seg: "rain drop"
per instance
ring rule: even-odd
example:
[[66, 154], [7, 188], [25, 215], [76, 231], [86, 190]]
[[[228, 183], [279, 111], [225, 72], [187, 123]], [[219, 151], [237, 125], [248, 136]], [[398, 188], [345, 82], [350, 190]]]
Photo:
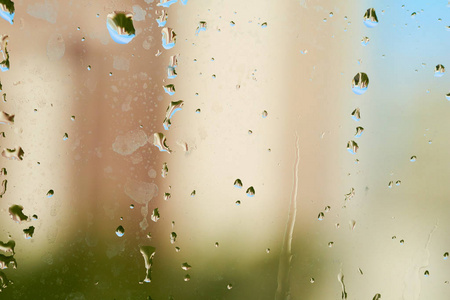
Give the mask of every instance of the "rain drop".
[[378, 23], [378, 21], [375, 10], [374, 8], [369, 8], [365, 13], [363, 19], [364, 19], [364, 23], [368, 28], [372, 28], [376, 26]]
[[115, 232], [118, 237], [122, 237], [123, 236], [125, 231], [123, 227], [121, 226], [122, 225], [118, 226]]
[[366, 92], [368, 87], [369, 81], [369, 79], [366, 73], [360, 72], [354, 76], [354, 77], [352, 81], [352, 90], [355, 94], [360, 95], [361, 95]]
[[135, 29], [133, 25], [133, 14], [128, 12], [115, 12], [107, 15], [107, 28], [109, 32], [111, 37], [116, 43], [121, 44], [128, 44], [135, 36]]
[[238, 188], [242, 188], [243, 184], [241, 180], [239, 178], [234, 181], [234, 186]]
[[361, 109], [357, 108], [351, 113], [352, 118], [356, 121], [360, 121], [361, 117], [360, 114], [360, 110]]
[[358, 149], [359, 148], [357, 143], [354, 141], [352, 140], [347, 143], [347, 150], [352, 154], [356, 154]]
[[255, 191], [253, 187], [254, 186], [250, 186], [247, 190], [246, 193], [248, 197], [253, 197], [255, 195]]
[[435, 68], [435, 71], [434, 76], [437, 77], [441, 77], [443, 76], [445, 72], [445, 68], [442, 64], [438, 64]]
[[47, 195], [48, 198], [52, 197], [54, 195], [54, 191], [52, 189], [48, 191], [46, 195]]

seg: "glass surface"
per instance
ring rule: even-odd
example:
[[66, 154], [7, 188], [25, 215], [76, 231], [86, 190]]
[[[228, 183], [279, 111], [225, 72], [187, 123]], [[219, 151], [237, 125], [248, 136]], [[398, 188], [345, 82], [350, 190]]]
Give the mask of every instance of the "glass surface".
[[51, 0], [0, 0], [1, 163], [0, 212], [0, 299], [415, 299], [450, 299], [449, 181], [450, 77], [445, 68], [450, 65], [450, 4], [445, 1], [346, 1], [284, 0], [280, 1], [126, 0], [73, 1]]

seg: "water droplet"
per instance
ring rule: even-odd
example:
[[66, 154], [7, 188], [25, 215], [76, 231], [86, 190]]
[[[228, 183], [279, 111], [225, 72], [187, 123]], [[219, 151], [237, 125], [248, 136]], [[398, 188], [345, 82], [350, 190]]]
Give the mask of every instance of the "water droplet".
[[444, 260], [447, 260], [449, 256], [449, 252], [445, 252], [443, 256]]
[[429, 272], [427, 269], [424, 273], [424, 276], [427, 277], [429, 276]]
[[14, 240], [9, 240], [8, 242], [4, 242], [0, 241], [0, 251], [3, 251], [7, 253], [11, 253], [13, 254], [15, 253], [14, 250], [16, 244]]
[[343, 200], [347, 201], [350, 200], [354, 197], [355, 193], [355, 189], [353, 188], [351, 188], [349, 193], [348, 193], [344, 195], [345, 199]]
[[195, 32], [195, 35], [197, 35], [200, 33], [198, 32], [205, 31], [206, 31], [207, 27], [207, 23], [204, 21], [200, 21], [197, 28]]
[[227, 285], [227, 289], [230, 290], [231, 290], [233, 286], [232, 285], [231, 283]]
[[164, 178], [166, 178], [168, 174], [168, 166], [166, 162], [164, 162], [162, 168], [161, 172], [161, 176]]
[[151, 218], [152, 221], [157, 222], [159, 220], [160, 216], [158, 208], [155, 208], [152, 213]]
[[359, 271], [362, 276], [363, 274], [363, 272], [361, 268], [358, 268]]
[[68, 135], [66, 132], [63, 136], [63, 139], [64, 141], [68, 139]]
[[13, 255], [10, 256], [0, 255], [0, 269], [5, 269], [9, 267], [11, 265], [15, 270], [17, 267], [17, 263]]
[[23, 206], [19, 205], [11, 205], [13, 206], [9, 207], [9, 214], [13, 221], [20, 223], [23, 221], [28, 221], [29, 219], [29, 217], [24, 214], [23, 211]]
[[171, 125], [171, 119], [175, 113], [176, 112], [181, 110], [184, 104], [185, 103], [181, 100], [177, 101], [172, 101], [168, 107], [166, 111], [166, 115], [164, 120], [163, 123], [165, 130], [168, 130]]
[[186, 271], [190, 269], [191, 269], [191, 265], [190, 265], [186, 262], [181, 264], [181, 268]]
[[399, 186], [401, 183], [401, 181], [399, 180], [396, 181], [396, 186]]
[[178, 247], [175, 247], [175, 250], [177, 253], [181, 251], [182, 250]]
[[262, 29], [263, 28], [266, 28], [267, 26], [267, 22], [265, 22], [261, 24]]
[[170, 199], [171, 198], [171, 194], [169, 193], [165, 193], [164, 196], [164, 200], [166, 201]]
[[354, 230], [354, 229], [356, 225], [356, 221], [354, 220], [350, 220], [349, 223], [350, 230]]
[[[8, 41], [8, 35], [0, 35], [0, 52], [2, 53], [3, 59], [4, 60], [0, 60], [0, 70], [3, 72], [7, 71], [11, 68], [10, 67], [9, 53], [7, 49]], [[1, 9], [0, 11], [1, 13]]]
[[234, 186], [238, 188], [242, 188], [243, 184], [241, 180], [239, 178], [234, 181]]
[[363, 46], [369, 45], [368, 44], [370, 40], [367, 36], [366, 36], [362, 38], [361, 43]]
[[[10, 0], [2, 0], [4, 1], [0, 1], [0, 17], [7, 21], [11, 24], [13, 24], [14, 20], [15, 11], [14, 2]], [[0, 287], [1, 289], [1, 285]]]
[[415, 162], [417, 159], [417, 157], [415, 156], [411, 156], [410, 160], [411, 162]]
[[[179, 0], [160, 0], [160, 3], [157, 4], [157, 6], [166, 7], [166, 8], [171, 6], [173, 4], [177, 2]], [[187, 1], [188, 0], [184, 1], [187, 2]]]
[[388, 184], [388, 188], [392, 188], [393, 184], [393, 181], [390, 181]]
[[234, 21], [230, 21], [230, 26], [233, 27], [235, 26], [235, 22]]
[[173, 244], [175, 243], [177, 238], [177, 234], [175, 232], [171, 232], [170, 237], [170, 243]]
[[75, 116], [71, 116], [71, 120], [74, 121], [75, 121]]
[[118, 226], [115, 232], [118, 237], [122, 237], [124, 235], [125, 231], [123, 227], [124, 226], [119, 225], [121, 226]]
[[363, 127], [358, 127], [356, 128], [356, 132], [354, 136], [356, 138], [357, 138], [361, 137], [362, 133], [363, 133], [364, 129]]
[[369, 79], [366, 73], [360, 72], [354, 76], [354, 77], [352, 81], [352, 90], [355, 94], [360, 95], [366, 92], [368, 87], [369, 81]]
[[50, 189], [47, 193], [48, 194], [46, 194], [48, 198], [52, 197], [54, 194], [54, 190]]
[[438, 64], [435, 68], [435, 71], [434, 76], [437, 77], [441, 77], [443, 76], [445, 72], [445, 68], [442, 64]]
[[252, 130], [248, 130], [248, 134], [250, 135], [254, 132]]
[[377, 293], [373, 298], [373, 300], [380, 300], [381, 298], [381, 294]]
[[328, 245], [329, 248], [333, 247], [334, 243], [335, 242], [329, 242]]
[[195, 112], [199, 114], [201, 111], [202, 110], [198, 108], [198, 110], [197, 108]]
[[149, 231], [146, 236], [148, 239], [151, 239], [152, 237], [151, 233]]
[[418, 13], [415, 12], [411, 13], [411, 17], [414, 18], [417, 14]]
[[156, 20], [158, 24], [158, 27], [164, 27], [166, 24], [168, 16], [167, 12], [164, 9], [163, 11], [162, 9], [161, 14]]
[[315, 279], [314, 278], [310, 278], [310, 283], [314, 283], [315, 281]]
[[162, 44], [163, 48], [168, 49], [170, 49], [174, 47], [176, 42], [176, 35], [172, 28], [164, 27], [161, 32], [162, 34]]
[[31, 239], [33, 236], [35, 229], [34, 225], [27, 228], [28, 229], [23, 229], [25, 239]]
[[262, 113], [262, 117], [265, 118], [268, 116], [268, 113], [265, 109]]
[[216, 248], [219, 247], [219, 243], [217, 242], [216, 241], [214, 245]]
[[360, 114], [360, 110], [361, 109], [357, 108], [351, 113], [352, 118], [356, 121], [360, 121], [361, 117]]
[[331, 207], [330, 206], [326, 206], [324, 209], [325, 212], [329, 212], [331, 209]]
[[364, 23], [368, 28], [372, 28], [376, 26], [378, 23], [378, 21], [375, 10], [374, 8], [369, 8], [365, 13], [363, 19], [364, 17]]
[[167, 70], [168, 72], [167, 78], [169, 79], [173, 79], [177, 77], [176, 68], [171, 66], [168, 66]]
[[134, 207], [134, 204], [130, 204], [130, 207], [129, 205], [130, 209], [134, 209], [135, 205]]
[[347, 143], [347, 150], [352, 154], [356, 154], [358, 149], [359, 148], [357, 143], [354, 141], [352, 140]]
[[5, 112], [1, 111], [0, 114], [0, 124], [11, 125], [15, 124], [14, 123], [14, 121], [15, 115], [9, 114]]
[[344, 282], [344, 275], [341, 270], [338, 275], [337, 277], [338, 281], [341, 285], [341, 299], [347, 299], [347, 294]]
[[142, 255], [143, 256], [146, 270], [146, 275], [144, 280], [142, 281], [147, 283], [151, 282], [151, 268], [153, 263], [153, 259], [156, 252], [154, 251], [156, 250], [154, 247], [150, 246], [140, 246], [140, 252]]
[[190, 277], [191, 278], [189, 274], [186, 274], [184, 277], [184, 281], [186, 282], [190, 281]]
[[171, 96], [175, 94], [175, 88], [174, 84], [168, 84], [164, 86], [163, 87], [165, 92]]
[[116, 43], [121, 44], [128, 44], [135, 36], [135, 29], [133, 25], [133, 14], [128, 12], [124, 12], [116, 11], [118, 12], [111, 13], [107, 15], [107, 28], [109, 32], [111, 37]]
[[91, 66], [89, 64], [87, 67], [87, 70], [91, 70]]
[[321, 211], [318, 215], [318, 219], [319, 221], [323, 220], [324, 217], [324, 213], [322, 212]]
[[253, 197], [255, 195], [255, 191], [253, 187], [254, 186], [250, 186], [246, 191], [247, 196], [249, 197]]
[[400, 239], [400, 244], [403, 245], [405, 241], [402, 239], [401, 241]]
[[162, 133], [154, 133], [154, 140], [153, 145], [159, 148], [160, 151], [162, 152], [167, 151], [165, 152], [171, 153], [172, 152], [168, 146], [166, 144], [166, 138], [164, 134]]

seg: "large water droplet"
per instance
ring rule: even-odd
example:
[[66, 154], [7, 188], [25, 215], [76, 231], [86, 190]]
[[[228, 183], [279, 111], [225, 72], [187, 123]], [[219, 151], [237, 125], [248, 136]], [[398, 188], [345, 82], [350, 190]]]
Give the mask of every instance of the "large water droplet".
[[119, 225], [121, 226], [118, 226], [115, 232], [118, 237], [122, 237], [124, 235], [125, 231], [126, 230], [122, 227], [124, 226]]
[[176, 112], [181, 110], [184, 104], [185, 103], [181, 100], [177, 101], [172, 101], [168, 107], [166, 111], [166, 115], [164, 120], [163, 123], [165, 130], [168, 130], [171, 124], [171, 119], [172, 117], [175, 113]]
[[253, 186], [250, 186], [246, 191], [247, 196], [249, 197], [253, 197], [255, 195], [255, 191]]
[[166, 138], [164, 134], [162, 133], [154, 133], [154, 140], [153, 145], [159, 148], [160, 151], [162, 152], [167, 151], [165, 152], [171, 153], [172, 152], [168, 146], [166, 144]]
[[156, 20], [158, 24], [158, 27], [164, 27], [166, 24], [168, 16], [165, 10], [163, 10], [162, 9], [161, 14]]
[[352, 154], [356, 154], [358, 149], [359, 148], [357, 143], [354, 141], [352, 140], [347, 143], [347, 150]]
[[352, 118], [356, 121], [360, 121], [361, 117], [360, 113], [360, 109], [358, 108], [356, 108], [351, 114]]
[[436, 64], [434, 76], [437, 77], [441, 77], [443, 76], [445, 72], [445, 68], [442, 64], [438, 64], [437, 66]]
[[116, 43], [123, 44], [128, 44], [135, 36], [135, 29], [133, 25], [133, 14], [128, 12], [118, 11], [107, 15], [107, 28], [109, 32], [111, 37]]
[[241, 180], [239, 178], [234, 181], [234, 186], [238, 188], [242, 188], [243, 184]]
[[161, 32], [162, 34], [162, 44], [163, 48], [168, 49], [170, 49], [174, 47], [176, 40], [176, 35], [172, 28], [164, 27]]
[[151, 269], [153, 261], [153, 258], [156, 252], [154, 251], [156, 250], [154, 247], [150, 246], [141, 246], [140, 248], [140, 252], [142, 255], [144, 259], [146, 271], [146, 275], [144, 280], [142, 281], [147, 282], [151, 282]]
[[15, 270], [17, 267], [17, 263], [13, 255], [9, 256], [6, 256], [2, 254], [0, 254], [0, 269], [5, 269], [9, 267], [11, 265]]
[[23, 211], [23, 206], [19, 205], [11, 205], [13, 206], [9, 207], [9, 214], [11, 218], [15, 221], [19, 223], [23, 221], [28, 221], [29, 219], [29, 217], [24, 214]]
[[14, 123], [14, 121], [15, 115], [11, 115], [3, 111], [0, 111], [0, 124], [11, 125], [15, 124]]
[[13, 24], [14, 20], [13, 21], [15, 12], [14, 2], [10, 0], [3, 0], [1, 1], [0, 2], [0, 17], [7, 21], [11, 24]]
[[368, 87], [369, 81], [369, 79], [366, 73], [360, 72], [354, 76], [354, 77], [352, 81], [352, 90], [355, 94], [360, 95], [366, 92]]
[[197, 35], [200, 33], [198, 32], [205, 31], [206, 31], [207, 27], [207, 23], [204, 21], [200, 21], [197, 28], [195, 32], [195, 35]]
[[14, 249], [16, 244], [14, 240], [9, 240], [9, 241], [5, 243], [5, 242], [0, 241], [0, 251], [5, 251], [3, 252], [14, 254]]
[[375, 10], [374, 8], [369, 8], [365, 13], [363, 19], [364, 17], [364, 24], [369, 28], [375, 27], [378, 23], [378, 21]]
[[171, 96], [175, 94], [175, 85], [173, 84], [168, 84], [164, 86], [163, 85], [164, 90], [167, 94]]

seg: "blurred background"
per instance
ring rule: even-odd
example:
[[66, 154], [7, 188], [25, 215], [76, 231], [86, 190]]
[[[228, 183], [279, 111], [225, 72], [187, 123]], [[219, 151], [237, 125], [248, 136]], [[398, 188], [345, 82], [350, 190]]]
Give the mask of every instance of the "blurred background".
[[[450, 8], [447, 1], [330, 1], [298, 0], [266, 1], [142, 0], [106, 1], [15, 0], [13, 24], [0, 18], [3, 60], [9, 53], [9, 70], [0, 73], [1, 90], [1, 138], [0, 259], [0, 299], [436, 299], [450, 299], [449, 225], [450, 197], [450, 76], [444, 67], [450, 65]], [[136, 35], [126, 44], [115, 43], [106, 25], [108, 13], [131, 12]], [[367, 89], [360, 95], [352, 91], [352, 80], [360, 71], [368, 75]], [[183, 100], [183, 108], [172, 115], [168, 131], [163, 125], [170, 102]], [[161, 151], [154, 143], [154, 133], [163, 133], [170, 151]], [[165, 33], [175, 33], [173, 47], [167, 46]], [[7, 13], [9, 1], [0, 0], [0, 10]], [[144, 282], [150, 264], [151, 282]]]

